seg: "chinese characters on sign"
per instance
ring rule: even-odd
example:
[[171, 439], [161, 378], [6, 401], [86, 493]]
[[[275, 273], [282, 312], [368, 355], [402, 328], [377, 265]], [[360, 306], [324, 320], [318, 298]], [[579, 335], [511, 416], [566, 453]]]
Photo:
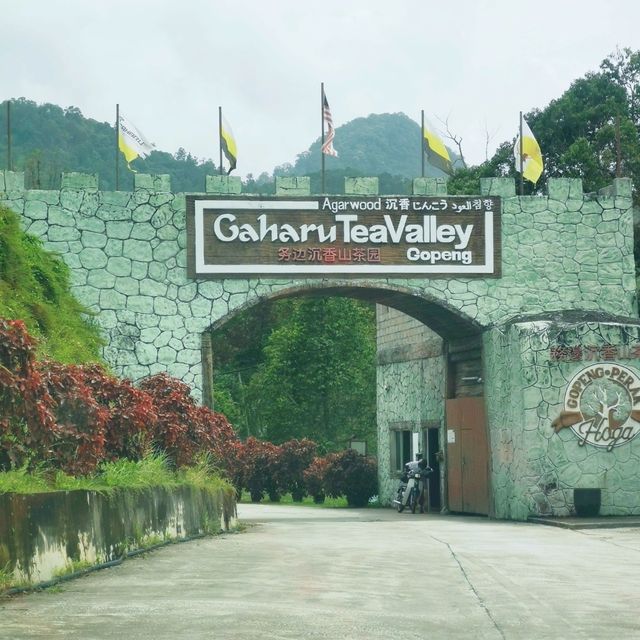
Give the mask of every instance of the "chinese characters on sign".
[[600, 346], [554, 346], [549, 349], [549, 357], [551, 361], [571, 362], [592, 361], [606, 361], [636, 359], [640, 359], [640, 344], [626, 345], [612, 345], [608, 344]]
[[188, 262], [190, 276], [270, 274], [318, 274], [388, 275], [399, 274], [420, 276], [450, 274], [492, 276], [500, 275], [500, 199], [496, 197], [479, 198], [447, 197], [360, 197], [250, 198], [187, 196]]
[[278, 262], [305, 262], [331, 264], [340, 263], [380, 263], [380, 250], [372, 248], [353, 248], [355, 249], [346, 248], [324, 247], [326, 248], [315, 247], [304, 249], [300, 249], [285, 247], [278, 249]]

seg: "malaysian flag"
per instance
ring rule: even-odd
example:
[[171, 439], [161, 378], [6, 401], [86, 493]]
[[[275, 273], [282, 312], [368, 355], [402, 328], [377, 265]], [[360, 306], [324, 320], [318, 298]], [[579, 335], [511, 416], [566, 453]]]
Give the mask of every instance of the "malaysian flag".
[[327, 131], [324, 144], [322, 146], [322, 153], [331, 156], [337, 157], [339, 155], [333, 146], [333, 140], [335, 136], [335, 131], [333, 126], [332, 117], [328, 102], [323, 92], [323, 121], [326, 123]]

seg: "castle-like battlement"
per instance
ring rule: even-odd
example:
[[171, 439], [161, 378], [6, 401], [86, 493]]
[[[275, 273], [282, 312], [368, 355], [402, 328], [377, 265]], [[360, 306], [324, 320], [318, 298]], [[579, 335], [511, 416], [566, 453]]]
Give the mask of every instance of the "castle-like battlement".
[[[542, 210], [548, 200], [560, 202], [577, 201], [602, 202], [605, 208], [610, 208], [612, 198], [632, 198], [632, 183], [630, 178], [615, 178], [612, 184], [596, 193], [583, 193], [582, 179], [576, 178], [548, 178], [546, 195], [517, 196], [515, 178], [480, 178], [480, 194], [468, 194], [464, 195], [498, 196], [507, 199], [517, 198], [523, 203], [538, 203], [530, 208]], [[275, 181], [275, 194], [283, 196], [311, 196], [311, 179], [306, 176], [276, 176]], [[210, 194], [242, 195], [242, 183], [239, 176], [213, 175], [205, 178], [204, 190], [199, 193]], [[70, 172], [62, 174], [60, 191], [70, 190], [90, 192], [99, 192], [99, 179], [97, 174]], [[156, 175], [136, 173], [134, 177], [134, 192], [142, 190], [157, 193], [171, 193], [171, 177], [167, 174]], [[344, 195], [374, 196], [379, 194], [378, 177], [344, 177]], [[413, 196], [447, 196], [447, 178], [418, 177], [413, 179], [412, 192]], [[25, 190], [24, 173], [0, 170], [0, 199], [13, 199], [21, 192], [38, 190]], [[117, 193], [132, 193], [127, 191]]]

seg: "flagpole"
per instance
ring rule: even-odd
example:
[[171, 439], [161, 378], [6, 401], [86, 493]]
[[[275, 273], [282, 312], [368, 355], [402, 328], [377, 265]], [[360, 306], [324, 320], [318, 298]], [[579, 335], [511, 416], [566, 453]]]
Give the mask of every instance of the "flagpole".
[[116, 107], [116, 113], [115, 136], [115, 191], [119, 191], [119, 131], [119, 105], [117, 102]]
[[321, 86], [321, 143], [320, 147], [321, 155], [321, 194], [325, 194], [325, 159], [323, 150], [324, 142], [325, 142], [324, 135], [324, 84], [322, 81]]
[[421, 160], [421, 177], [425, 178], [424, 177], [425, 173], [425, 166], [424, 159], [425, 161], [424, 144], [424, 110], [421, 110], [421, 133], [420, 138]]
[[222, 136], [222, 110], [220, 105], [219, 107], [219, 171], [220, 175], [223, 175], [223, 165]]
[[621, 177], [621, 155], [620, 132], [620, 117], [619, 114], [616, 118], [615, 132], [616, 144], [616, 169], [615, 174], [617, 178]]
[[12, 155], [11, 124], [11, 108], [10, 110], [11, 101], [9, 98], [7, 101], [7, 170], [12, 172]]
[[523, 118], [522, 113], [520, 110], [519, 121], [519, 149], [520, 171], [520, 196], [524, 195], [524, 187], [523, 183], [524, 179], [523, 174]]

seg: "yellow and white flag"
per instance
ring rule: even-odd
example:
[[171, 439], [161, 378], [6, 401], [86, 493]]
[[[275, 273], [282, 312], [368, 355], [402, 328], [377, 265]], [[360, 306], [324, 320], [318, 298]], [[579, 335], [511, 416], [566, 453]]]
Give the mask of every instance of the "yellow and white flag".
[[139, 130], [129, 121], [120, 114], [119, 117], [119, 126], [118, 145], [120, 150], [124, 155], [128, 166], [131, 171], [136, 172], [129, 164], [138, 157], [146, 157], [150, 152], [154, 150], [155, 145], [149, 142]]
[[226, 158], [229, 163], [229, 168], [226, 174], [230, 174], [236, 167], [237, 161], [237, 148], [235, 138], [231, 127], [225, 117], [222, 115], [220, 127], [220, 144]]
[[424, 148], [429, 163], [448, 174], [453, 174], [452, 163], [447, 149], [444, 143], [437, 133], [436, 130], [429, 121], [425, 119], [423, 128]]
[[519, 134], [514, 145], [514, 149], [515, 167], [517, 172], [521, 172], [523, 177], [535, 184], [538, 180], [544, 168], [540, 147], [526, 121], [522, 117], [522, 148], [520, 141]]

